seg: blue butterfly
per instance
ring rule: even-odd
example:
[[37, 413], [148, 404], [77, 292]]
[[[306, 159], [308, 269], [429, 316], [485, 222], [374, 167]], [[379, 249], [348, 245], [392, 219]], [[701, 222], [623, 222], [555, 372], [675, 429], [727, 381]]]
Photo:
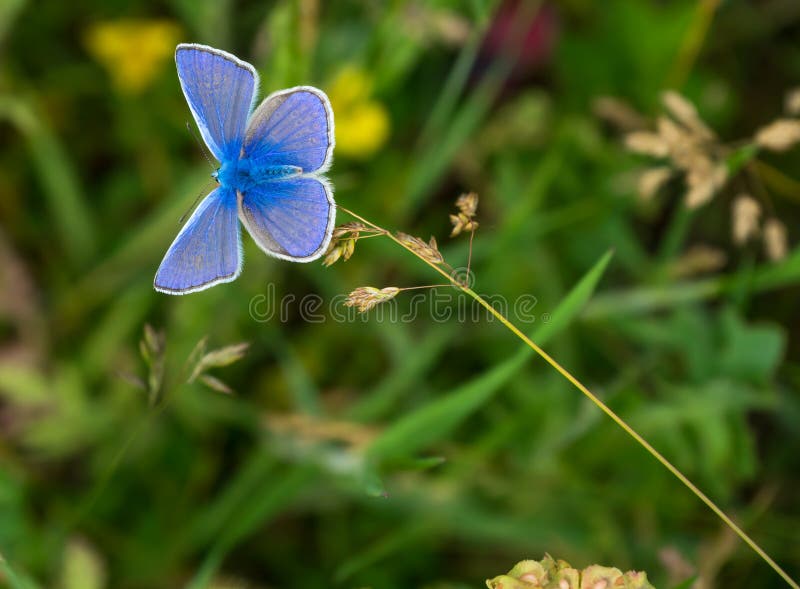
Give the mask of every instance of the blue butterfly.
[[330, 185], [323, 174], [331, 164], [334, 141], [333, 113], [327, 96], [316, 87], [300, 86], [272, 93], [253, 111], [259, 76], [253, 66], [224, 51], [198, 44], [180, 44], [176, 50], [176, 64], [182, 89], [204, 141], [221, 166], [211, 175], [219, 184], [198, 206], [170, 246], [155, 276], [154, 289], [169, 294], [186, 294], [236, 279], [241, 271], [242, 255], [239, 219], [260, 248], [271, 256], [295, 262], [307, 262], [318, 258], [327, 250], [334, 225], [336, 207]]

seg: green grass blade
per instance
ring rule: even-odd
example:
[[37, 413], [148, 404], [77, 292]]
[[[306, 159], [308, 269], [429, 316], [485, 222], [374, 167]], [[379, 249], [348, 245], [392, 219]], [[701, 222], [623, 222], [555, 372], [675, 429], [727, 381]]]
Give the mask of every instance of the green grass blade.
[[389, 556], [412, 546], [422, 539], [429, 539], [431, 532], [430, 523], [426, 520], [412, 522], [405, 526], [395, 530], [386, 537], [376, 542], [370, 544], [362, 551], [350, 557], [339, 566], [334, 574], [334, 579], [340, 583], [347, 580], [359, 571], [383, 560]]
[[[611, 317], [634, 316], [669, 308], [673, 308], [687, 303], [710, 299], [735, 292], [742, 287], [738, 273], [701, 280], [680, 282], [664, 286], [639, 288], [611, 291], [599, 295], [588, 304], [582, 317], [592, 320], [606, 319]], [[800, 283], [800, 247], [783, 260], [753, 269], [749, 289], [750, 294], [769, 291]]]
[[95, 249], [96, 241], [90, 211], [84, 198], [84, 193], [79, 184], [74, 167], [64, 148], [28, 104], [17, 98], [5, 96], [0, 98], [0, 119], [8, 119], [26, 138], [32, 161], [40, 179], [49, 209], [65, 252], [74, 263], [81, 264], [87, 261]]
[[264, 525], [269, 518], [283, 509], [295, 499], [316, 474], [316, 468], [304, 465], [270, 481], [262, 489], [258, 489], [246, 500], [241, 502], [239, 512], [229, 519], [228, 523], [202, 563], [197, 573], [187, 586], [187, 589], [203, 589], [207, 586], [222, 563], [226, 554], [258, 527]]
[[[484, 404], [518, 372], [534, 351], [526, 346], [508, 359], [441, 398], [432, 401], [400, 419], [383, 432], [368, 449], [368, 458], [377, 461], [406, 456], [435, 442], [447, 435], [477, 409]], [[612, 256], [608, 251], [579, 282], [561, 303], [553, 314], [550, 322], [539, 326], [532, 332], [532, 339], [543, 345], [572, 322], [592, 295]]]
[[17, 573], [11, 566], [2, 554], [0, 554], [0, 580], [4, 580], [7, 581], [9, 589], [38, 589], [38, 585], [30, 579], [23, 575]]
[[443, 325], [428, 335], [424, 340], [410, 348], [400, 364], [395, 367], [384, 380], [377, 385], [370, 393], [351, 407], [348, 412], [349, 418], [359, 421], [372, 421], [385, 415], [403, 393], [420, 380], [436, 362], [444, 351], [446, 346], [451, 340], [454, 331], [448, 325]]

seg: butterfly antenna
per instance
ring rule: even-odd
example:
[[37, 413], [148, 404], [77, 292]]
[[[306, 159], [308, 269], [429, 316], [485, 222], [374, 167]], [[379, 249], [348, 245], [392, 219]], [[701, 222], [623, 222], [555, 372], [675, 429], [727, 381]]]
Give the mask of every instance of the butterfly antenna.
[[193, 202], [189, 209], [182, 215], [179, 221], [179, 225], [182, 225], [186, 219], [195, 209], [198, 203], [203, 197], [209, 193], [209, 186], [215, 183], [213, 182], [208, 182], [204, 187]]
[[197, 134], [195, 130], [191, 125], [189, 121], [186, 121], [186, 126], [189, 133], [193, 136], [197, 143], [200, 148], [201, 152], [208, 163], [212, 170], [216, 170], [217, 166], [216, 167], [214, 163], [210, 158], [205, 146]]

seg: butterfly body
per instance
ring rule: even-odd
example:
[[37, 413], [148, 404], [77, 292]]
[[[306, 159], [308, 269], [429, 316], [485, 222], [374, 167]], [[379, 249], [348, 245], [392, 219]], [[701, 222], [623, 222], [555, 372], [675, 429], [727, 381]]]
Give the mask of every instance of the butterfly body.
[[181, 86], [204, 141], [221, 165], [212, 175], [220, 185], [201, 201], [168, 250], [156, 274], [154, 289], [170, 294], [185, 294], [234, 280], [240, 274], [242, 256], [239, 223], [243, 225], [259, 247], [270, 256], [296, 262], [306, 262], [319, 258], [329, 245], [335, 219], [335, 205], [330, 184], [323, 175], [331, 163], [334, 144], [333, 114], [328, 99], [321, 90], [306, 85], [272, 93], [257, 108], [253, 109], [258, 77], [254, 67], [230, 54], [204, 45], [182, 44], [176, 48], [176, 62]]
[[285, 165], [267, 166], [253, 165], [250, 159], [245, 158], [225, 163], [211, 175], [223, 187], [244, 193], [254, 186], [268, 182], [302, 174], [303, 170], [298, 166]]

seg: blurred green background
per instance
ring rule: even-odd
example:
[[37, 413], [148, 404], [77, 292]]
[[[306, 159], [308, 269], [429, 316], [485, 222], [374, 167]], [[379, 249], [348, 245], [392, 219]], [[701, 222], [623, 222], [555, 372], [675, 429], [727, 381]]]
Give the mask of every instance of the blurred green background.
[[[423, 236], [436, 235], [450, 264], [465, 264], [468, 238], [447, 239], [454, 198], [469, 189], [482, 196], [473, 259], [477, 292], [507, 296], [534, 295], [536, 322], [519, 326], [533, 335], [558, 313], [562, 320], [544, 346], [734, 516], [795, 579], [800, 575], [800, 352], [798, 344], [800, 150], [771, 153], [748, 148], [755, 130], [783, 115], [785, 93], [800, 83], [800, 4], [795, 0], [412, 1], [0, 0], [0, 548], [3, 586], [76, 589], [206, 587], [478, 587], [522, 558], [540, 558], [546, 551], [579, 567], [597, 563], [647, 571], [656, 587], [670, 587], [699, 573], [702, 587], [781, 587], [785, 584], [670, 474], [497, 322], [440, 320], [423, 311], [413, 322], [379, 320], [375, 314], [344, 323], [330, 319], [327, 303], [359, 286], [413, 286], [437, 281], [430, 269], [383, 238], [359, 242], [353, 259], [327, 267], [269, 260], [245, 237], [245, 268], [238, 281], [182, 298], [154, 292], [153, 272], [211, 171], [186, 125], [191, 116], [178, 85], [172, 55], [177, 42], [202, 42], [233, 52], [260, 70], [262, 93], [302, 83], [328, 90], [336, 113], [338, 151], [330, 174], [339, 203], [385, 226]], [[678, 175], [647, 200], [637, 196], [637, 174], [654, 160], [625, 150], [622, 133], [664, 114], [660, 94], [671, 87], [688, 98], [725, 145], [730, 178], [708, 203], [691, 211], [684, 206], [685, 184]], [[733, 199], [751, 192], [764, 212], [788, 231], [788, 252], [766, 253], [761, 238], [733, 243]], [[249, 341], [244, 358], [185, 382], [201, 352]], [[322, 296], [324, 322], [305, 321], [298, 301], [310, 293]], [[288, 302], [285, 315], [259, 320], [268, 293]], [[612, 262], [584, 281], [578, 306], [570, 289], [612, 248]], [[400, 295], [396, 308], [408, 311], [411, 295]]]

